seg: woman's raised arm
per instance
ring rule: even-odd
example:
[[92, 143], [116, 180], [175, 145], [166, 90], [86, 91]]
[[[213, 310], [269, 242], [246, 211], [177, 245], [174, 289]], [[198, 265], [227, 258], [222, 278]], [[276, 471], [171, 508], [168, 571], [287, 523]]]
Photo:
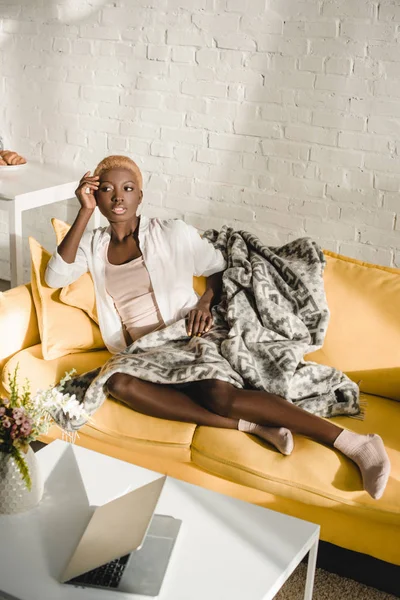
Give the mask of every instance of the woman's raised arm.
[[82, 236], [89, 221], [96, 207], [96, 201], [94, 193], [98, 188], [98, 184], [99, 176], [90, 177], [90, 170], [81, 179], [75, 193], [81, 205], [77, 216], [73, 224], [61, 243], [58, 247], [58, 253], [65, 262], [70, 264], [75, 261], [76, 255]]
[[88, 270], [87, 259], [84, 252], [80, 246], [88, 222], [94, 211], [96, 206], [96, 202], [94, 194], [98, 187], [98, 177], [90, 177], [90, 172], [87, 172], [82, 178], [75, 193], [81, 205], [77, 217], [63, 240], [60, 244], [48, 263], [45, 274], [45, 280], [48, 286], [54, 288], [58, 288], [66, 286], [75, 281], [84, 273]]

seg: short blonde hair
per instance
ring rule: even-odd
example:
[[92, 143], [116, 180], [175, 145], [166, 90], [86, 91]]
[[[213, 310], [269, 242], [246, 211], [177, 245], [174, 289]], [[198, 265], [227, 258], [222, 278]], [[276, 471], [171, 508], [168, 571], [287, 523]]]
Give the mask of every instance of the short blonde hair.
[[113, 155], [105, 158], [98, 164], [94, 172], [94, 176], [95, 175], [101, 176], [103, 172], [116, 168], [125, 169], [131, 172], [134, 176], [141, 190], [143, 185], [143, 180], [141, 172], [139, 167], [133, 160], [128, 157], [120, 155]]

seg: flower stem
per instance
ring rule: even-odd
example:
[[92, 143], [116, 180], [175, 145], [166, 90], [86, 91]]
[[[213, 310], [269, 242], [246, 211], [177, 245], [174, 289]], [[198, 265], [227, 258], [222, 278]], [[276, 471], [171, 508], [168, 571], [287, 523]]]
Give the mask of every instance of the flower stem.
[[31, 478], [29, 472], [28, 466], [20, 451], [16, 446], [12, 445], [11, 448], [11, 455], [14, 459], [14, 460], [27, 487], [30, 492], [32, 485]]

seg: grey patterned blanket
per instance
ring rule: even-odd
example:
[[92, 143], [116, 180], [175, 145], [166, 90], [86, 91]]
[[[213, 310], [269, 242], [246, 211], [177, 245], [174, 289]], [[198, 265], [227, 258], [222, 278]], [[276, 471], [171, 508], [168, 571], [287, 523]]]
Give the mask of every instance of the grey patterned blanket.
[[[210, 331], [201, 337], [189, 338], [186, 333], [185, 319], [180, 320], [162, 330], [146, 335], [122, 352], [113, 356], [102, 368], [75, 377], [66, 384], [64, 392], [75, 393], [84, 406], [88, 415], [92, 415], [106, 399], [104, 384], [114, 372], [127, 373], [144, 380], [164, 384], [178, 384], [206, 379], [220, 379], [236, 386], [268, 391], [281, 396], [308, 411], [321, 416], [354, 415], [359, 413], [359, 390], [357, 385], [341, 372], [333, 368], [304, 360], [303, 356], [323, 346], [329, 315], [323, 284], [324, 254], [315, 242], [308, 238], [298, 239], [279, 248], [266, 246], [254, 235], [245, 231], [236, 231], [224, 226], [220, 232], [209, 230], [204, 235], [226, 256], [227, 268], [223, 276], [223, 289], [220, 303], [213, 308], [214, 324]], [[85, 422], [66, 418], [61, 414], [54, 414], [56, 421], [65, 431], [74, 431], [80, 428]]]

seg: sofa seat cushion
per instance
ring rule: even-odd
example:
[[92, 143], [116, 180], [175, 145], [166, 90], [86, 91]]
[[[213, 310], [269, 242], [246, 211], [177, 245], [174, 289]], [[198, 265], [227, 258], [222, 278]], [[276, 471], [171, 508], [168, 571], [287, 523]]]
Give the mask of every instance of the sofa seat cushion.
[[118, 402], [109, 397], [93, 416], [89, 424], [82, 428], [82, 433], [100, 441], [111, 443], [124, 450], [135, 452], [159, 455], [163, 457], [190, 463], [190, 449], [196, 427], [196, 424], [185, 423], [160, 419], [141, 414]]
[[392, 466], [392, 472], [385, 493], [379, 501], [373, 500], [362, 488], [361, 476], [357, 467], [348, 459], [335, 450], [301, 436], [295, 435], [295, 448], [292, 455], [288, 457], [282, 455], [271, 447], [254, 436], [231, 430], [223, 430], [201, 427], [196, 430], [192, 446], [192, 461], [198, 466], [229, 480], [289, 499], [321, 507], [328, 507], [349, 514], [362, 516], [379, 521], [400, 525], [400, 439], [398, 433], [398, 425], [400, 414], [400, 404], [378, 397], [364, 396], [368, 403], [364, 421], [341, 416], [332, 420], [337, 424], [360, 433], [376, 432], [381, 435], [385, 443]]
[[[92, 417], [89, 423], [82, 430], [85, 434], [103, 441], [107, 441], [124, 448], [136, 451], [153, 451], [160, 453], [166, 448], [170, 450], [169, 454], [178, 460], [190, 461], [190, 448], [196, 425], [159, 419], [140, 414], [112, 399], [108, 399]], [[48, 361], [43, 359], [41, 344], [19, 351], [6, 364], [1, 375], [1, 384], [9, 394], [8, 374], [12, 374], [18, 362], [19, 366], [19, 380], [21, 387], [26, 377], [30, 380], [32, 391], [46, 388], [59, 382], [65, 372], [75, 368], [79, 374], [101, 366], [112, 356], [107, 350], [66, 355], [56, 359]], [[46, 442], [61, 436], [61, 430], [53, 428], [50, 434], [50, 438], [46, 437]]]
[[74, 368], [76, 369], [78, 374], [86, 372], [101, 366], [110, 358], [111, 354], [106, 350], [92, 351], [74, 354], [68, 354], [52, 360], [44, 360], [42, 350], [42, 344], [37, 344], [20, 351], [15, 354], [5, 365], [1, 375], [1, 382], [5, 390], [9, 393], [10, 389], [9, 387], [8, 376], [13, 373], [16, 366], [19, 365], [18, 379], [21, 387], [26, 377], [30, 381], [32, 393], [39, 389], [44, 389], [59, 382], [66, 372]]

